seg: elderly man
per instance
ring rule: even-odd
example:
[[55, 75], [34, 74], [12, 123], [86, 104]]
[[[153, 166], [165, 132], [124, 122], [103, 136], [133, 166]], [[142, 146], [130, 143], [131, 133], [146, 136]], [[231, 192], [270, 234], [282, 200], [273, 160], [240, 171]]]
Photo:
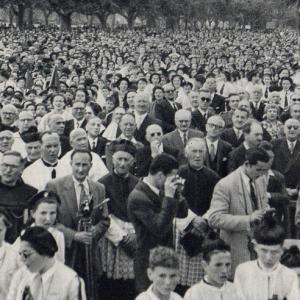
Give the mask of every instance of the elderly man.
[[2, 130], [7, 129], [15, 132], [19, 129], [15, 126], [14, 127], [14, 123], [17, 119], [18, 115], [18, 111], [15, 106], [11, 104], [6, 104], [8, 105], [4, 105], [0, 113], [1, 118], [0, 129]]
[[193, 111], [192, 112], [192, 127], [199, 130], [203, 132], [207, 131], [206, 130], [205, 126], [208, 118], [214, 114], [209, 109], [209, 105], [211, 102], [210, 94], [209, 90], [202, 89], [199, 94], [196, 92], [192, 92], [198, 94], [198, 100], [199, 104], [198, 108]]
[[25, 143], [25, 147], [27, 155], [26, 156], [24, 163], [24, 167], [26, 168], [37, 160], [40, 159], [41, 155], [41, 142], [40, 135], [37, 133], [28, 133], [23, 136], [23, 140]]
[[245, 161], [243, 165], [217, 183], [214, 190], [209, 211], [207, 213], [209, 224], [213, 227], [220, 230], [221, 237], [231, 246], [232, 266], [233, 273], [238, 264], [254, 258], [251, 242], [251, 229], [256, 222], [261, 220], [268, 208], [267, 190], [266, 181], [262, 176], [266, 173], [269, 167], [268, 163], [270, 159], [269, 155], [262, 149], [247, 149], [245, 156]]
[[[68, 152], [61, 158], [60, 163], [58, 170], [60, 177], [68, 175], [72, 173], [72, 169], [70, 164], [71, 156], [74, 150], [88, 150], [89, 148], [88, 138], [87, 134], [83, 128], [77, 128], [72, 131], [70, 135], [70, 142], [72, 149]], [[89, 171], [89, 178], [94, 181], [98, 181], [101, 178], [108, 173], [108, 171], [104, 163], [97, 153], [91, 152], [92, 160], [92, 165]]]
[[[140, 142], [135, 139], [134, 134], [136, 129], [136, 125], [135, 120], [133, 115], [131, 114], [125, 113], [127, 114], [122, 115], [121, 119], [119, 123], [119, 126], [121, 133], [119, 136], [116, 140], [118, 141], [123, 140], [127, 140], [131, 142], [132, 142], [136, 149], [136, 150], [144, 147], [144, 145]], [[108, 169], [111, 170], [113, 169], [112, 158], [112, 150], [111, 145], [107, 143], [105, 152], [106, 158], [106, 164]], [[131, 173], [135, 173], [134, 169], [131, 169]]]
[[221, 137], [223, 140], [229, 143], [235, 148], [242, 144], [244, 140], [244, 137], [242, 129], [244, 125], [247, 121], [249, 116], [249, 113], [247, 109], [242, 108], [238, 108], [234, 110], [232, 117], [232, 124], [233, 124], [231, 128], [227, 128], [222, 132]]
[[159, 120], [154, 118], [149, 115], [150, 102], [150, 98], [148, 94], [143, 92], [141, 93], [136, 94], [135, 99], [135, 109], [134, 113], [136, 125], [136, 129], [134, 135], [137, 141], [144, 143], [142, 144], [146, 144], [146, 139], [145, 137], [146, 133], [146, 129], [149, 125], [153, 124], [157, 124], [161, 126], [162, 126], [162, 122]]
[[65, 121], [63, 116], [59, 114], [51, 114], [48, 118], [48, 126], [50, 131], [58, 134], [60, 139], [60, 152], [59, 157], [60, 157], [64, 156], [67, 152], [71, 150], [71, 147], [69, 142], [69, 138], [64, 134], [65, 128]]
[[37, 160], [26, 168], [23, 173], [22, 177], [24, 181], [39, 190], [43, 190], [48, 182], [52, 179], [62, 176], [61, 172], [59, 169], [61, 163], [58, 159], [58, 157], [60, 146], [59, 137], [57, 133], [53, 133], [49, 131], [45, 131], [41, 136], [41, 158]]
[[184, 153], [184, 149], [186, 145], [188, 140], [193, 137], [202, 137], [204, 136], [203, 132], [194, 129], [190, 129], [191, 121], [191, 111], [180, 109], [175, 114], [175, 122], [177, 129], [163, 136], [163, 146], [166, 147], [176, 149], [178, 152], [178, 158], [180, 165], [186, 162], [185, 154]]
[[75, 101], [72, 106], [72, 113], [73, 119], [71, 120], [66, 121], [65, 126], [64, 135], [68, 137], [73, 129], [80, 128], [81, 128], [85, 129], [87, 122], [88, 121], [84, 118], [85, 114], [85, 111], [86, 105], [84, 102], [80, 101]]
[[300, 179], [300, 143], [299, 139], [300, 131], [300, 124], [298, 120], [294, 119], [289, 119], [284, 123], [284, 128], [285, 138], [276, 140], [274, 142], [274, 154], [273, 169], [281, 172], [284, 176], [287, 189], [289, 196], [295, 199], [297, 198]]
[[159, 102], [155, 105], [155, 117], [160, 120], [161, 120], [166, 133], [172, 131], [176, 128], [174, 120], [175, 112], [180, 109], [182, 108], [181, 104], [174, 102], [176, 93], [174, 86], [170, 83], [163, 86], [164, 92], [164, 98]]
[[213, 170], [221, 177], [227, 176], [227, 170], [228, 170], [227, 166], [229, 157], [229, 154], [232, 150], [232, 146], [227, 142], [221, 139], [220, 137], [224, 129], [225, 123], [221, 116], [216, 115], [210, 117], [207, 121], [206, 128], [206, 132], [207, 132], [205, 140], [207, 149], [207, 153], [205, 162], [206, 166]]
[[14, 141], [13, 132], [9, 130], [2, 130], [4, 131], [0, 131], [0, 160], [5, 152], [11, 150], [12, 146]]
[[150, 165], [152, 161], [158, 154], [165, 153], [169, 154], [176, 158], [177, 158], [178, 152], [177, 150], [163, 145], [162, 141], [163, 137], [163, 131], [160, 125], [154, 124], [147, 127], [146, 132], [146, 139], [149, 143], [147, 145], [141, 148], [137, 149], [136, 160], [136, 176], [140, 177], [144, 177], [148, 174]]
[[22, 134], [26, 133], [29, 129], [31, 127], [36, 126], [33, 114], [29, 111], [21, 111], [19, 115], [18, 124], [18, 132], [14, 132], [14, 142], [12, 148], [12, 150], [17, 151], [21, 154], [24, 159], [26, 156], [26, 151], [25, 144], [22, 138]]
[[251, 119], [247, 121], [247, 122], [243, 127], [244, 141], [241, 145], [233, 150], [229, 155], [228, 167], [228, 171], [229, 173], [233, 171], [243, 164], [245, 160], [245, 154], [247, 149], [254, 148], [258, 146], [259, 144], [263, 139], [263, 130], [261, 125], [258, 121]]
[[23, 159], [19, 152], [12, 151], [8, 151], [3, 154], [0, 165], [0, 171], [1, 175], [0, 180], [0, 207], [7, 209], [11, 213], [12, 217], [12, 227], [8, 229], [6, 237], [7, 237], [7, 241], [11, 243], [15, 241], [24, 226], [25, 221], [24, 216], [25, 209], [27, 209], [29, 200], [37, 191], [35, 188], [23, 182], [21, 176], [23, 169]]
[[[178, 242], [186, 227], [180, 222], [192, 220], [191, 226], [197, 226], [197, 222], [205, 222], [202, 216], [206, 213], [210, 206], [213, 191], [216, 184], [220, 178], [217, 173], [205, 166], [204, 165], [206, 157], [207, 148], [205, 139], [201, 138], [191, 138], [188, 142], [185, 151], [188, 162], [187, 164], [180, 167], [179, 172], [179, 176], [185, 179], [183, 194], [188, 204], [190, 211], [188, 218], [183, 220], [176, 220], [177, 230], [177, 243], [176, 247], [180, 258], [180, 284], [183, 286], [190, 286], [200, 281], [203, 275], [203, 269], [201, 264], [202, 258], [200, 252], [188, 255], [184, 248]], [[193, 247], [195, 247], [198, 241], [196, 238], [193, 243]]]
[[262, 100], [263, 94], [262, 87], [259, 85], [255, 85], [252, 87], [252, 91], [251, 95], [252, 95], [250, 104], [252, 115], [256, 120], [261, 121], [263, 120], [265, 105]]
[[[105, 197], [105, 191], [103, 185], [90, 179], [88, 175], [92, 167], [92, 159], [91, 152], [84, 150], [74, 150], [71, 155], [68, 161], [71, 166], [71, 171], [69, 175], [63, 177], [49, 182], [46, 187], [46, 190], [55, 192], [61, 198], [61, 204], [59, 208], [59, 219], [60, 223], [56, 226], [64, 233], [66, 244], [66, 263], [72, 266], [86, 281], [88, 285], [87, 279], [91, 275], [96, 283], [101, 275], [102, 271], [99, 255], [98, 241], [104, 234], [109, 226], [109, 220], [107, 210], [107, 206], [103, 201]], [[92, 222], [90, 230], [87, 231], [78, 227], [79, 218], [83, 216], [83, 207], [88, 199]], [[87, 274], [85, 266], [86, 260], [84, 244], [92, 245], [92, 253], [91, 262], [92, 274]], [[84, 130], [80, 128], [74, 130]], [[97, 293], [96, 288], [93, 293]]]

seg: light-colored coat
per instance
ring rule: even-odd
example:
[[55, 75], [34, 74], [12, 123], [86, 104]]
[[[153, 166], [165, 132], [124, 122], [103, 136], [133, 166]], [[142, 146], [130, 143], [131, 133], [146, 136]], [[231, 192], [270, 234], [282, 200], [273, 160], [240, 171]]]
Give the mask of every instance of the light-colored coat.
[[[208, 216], [209, 223], [212, 227], [220, 229], [221, 238], [225, 240], [231, 247], [232, 261], [232, 270], [234, 272], [237, 265], [243, 262], [250, 260], [250, 254], [248, 246], [248, 242], [251, 230], [250, 227], [250, 216], [253, 212], [250, 195], [242, 178], [242, 166], [235, 171], [219, 181], [216, 185], [214, 190], [210, 208], [206, 215]], [[267, 187], [266, 182], [262, 176], [255, 181], [255, 187], [258, 204], [258, 209], [266, 208], [268, 206], [267, 193]]]
[[[84, 288], [84, 286], [75, 271], [57, 261], [56, 264], [55, 270], [50, 281], [50, 285], [47, 291], [46, 296], [47, 300], [82, 300], [86, 299]], [[26, 286], [30, 286], [30, 281], [32, 277], [26, 267], [23, 267], [15, 273], [10, 286], [8, 295], [6, 300], [22, 300], [22, 295]], [[46, 299], [38, 299], [40, 300], [44, 300]]]

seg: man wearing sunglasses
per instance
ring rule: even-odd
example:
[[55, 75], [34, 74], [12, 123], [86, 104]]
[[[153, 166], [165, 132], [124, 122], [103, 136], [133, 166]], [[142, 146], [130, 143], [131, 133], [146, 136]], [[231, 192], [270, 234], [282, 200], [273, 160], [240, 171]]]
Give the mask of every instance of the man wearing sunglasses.
[[[205, 127], [208, 118], [214, 114], [209, 110], [209, 106], [211, 103], [210, 93], [209, 90], [202, 89], [200, 91], [198, 100], [199, 104], [198, 108], [194, 111], [192, 113], [192, 127], [196, 129], [198, 129], [203, 132], [207, 132]], [[198, 92], [193, 92], [196, 93]]]
[[298, 185], [300, 181], [300, 143], [299, 139], [300, 131], [300, 124], [298, 120], [294, 119], [288, 119], [285, 123], [284, 127], [284, 131], [286, 136], [285, 138], [274, 141], [274, 155], [273, 169], [280, 172], [284, 175], [287, 189], [289, 195], [292, 199], [296, 199], [298, 194]]
[[146, 130], [146, 139], [148, 144], [142, 148], [138, 148], [136, 155], [136, 176], [140, 177], [144, 177], [148, 174], [150, 165], [153, 159], [158, 155], [162, 153], [166, 153], [171, 155], [176, 158], [178, 154], [178, 150], [169, 147], [162, 144], [163, 132], [161, 126], [155, 124], [151, 124], [153, 125], [148, 126]]
[[299, 120], [300, 122], [300, 112], [299, 114], [300, 108], [300, 94], [296, 94], [296, 93], [291, 95], [291, 103], [287, 109], [283, 111], [280, 117], [280, 119], [283, 123], [290, 118], [294, 118]]

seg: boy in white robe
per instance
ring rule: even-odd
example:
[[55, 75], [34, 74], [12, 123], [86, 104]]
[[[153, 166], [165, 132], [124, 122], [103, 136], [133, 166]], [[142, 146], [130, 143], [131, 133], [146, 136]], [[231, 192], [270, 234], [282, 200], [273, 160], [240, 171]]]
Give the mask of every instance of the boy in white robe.
[[189, 288], [184, 296], [184, 300], [238, 300], [242, 299], [238, 294], [237, 290], [233, 283], [229, 282], [227, 279], [229, 278], [231, 267], [231, 261], [230, 246], [220, 239], [204, 242], [202, 249], [203, 253], [203, 267], [205, 271], [205, 275], [203, 279], [198, 283]]
[[174, 250], [170, 248], [160, 246], [155, 248], [150, 251], [149, 263], [149, 267], [147, 273], [149, 278], [152, 283], [146, 291], [139, 294], [136, 300], [183, 300], [177, 293], [173, 292], [175, 288], [179, 281], [179, 261], [177, 256]]
[[265, 215], [260, 225], [254, 229], [253, 239], [254, 248], [257, 254], [257, 260], [247, 262], [240, 264], [236, 270], [234, 281], [245, 300], [265, 300], [269, 299], [290, 300], [295, 300], [300, 299], [300, 292], [298, 286], [298, 281], [296, 272], [282, 265], [280, 261], [283, 251], [283, 244], [285, 237], [285, 232], [283, 228], [276, 220], [271, 212]]

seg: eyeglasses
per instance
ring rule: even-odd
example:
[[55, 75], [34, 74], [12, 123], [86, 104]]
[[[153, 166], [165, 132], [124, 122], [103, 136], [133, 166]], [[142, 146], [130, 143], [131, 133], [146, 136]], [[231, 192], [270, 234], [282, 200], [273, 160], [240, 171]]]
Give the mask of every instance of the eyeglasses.
[[151, 133], [150, 136], [153, 137], [156, 135], [156, 136], [160, 136], [163, 134], [160, 132], [153, 132], [155, 133]]
[[209, 102], [212, 100], [209, 98], [203, 97], [199, 98], [201, 99], [201, 101]]
[[296, 125], [291, 125], [286, 127], [290, 130], [291, 129], [297, 129], [300, 127]]
[[218, 129], [222, 129], [224, 127], [216, 124], [208, 123], [207, 124], [208, 126], [212, 128]]
[[293, 98], [292, 101], [297, 102], [295, 101], [300, 101], [300, 98]]
[[2, 112], [3, 115], [7, 116], [11, 116], [15, 115], [15, 113], [7, 112]]
[[165, 93], [174, 93], [175, 90], [167, 90], [169, 91], [165, 91]]

